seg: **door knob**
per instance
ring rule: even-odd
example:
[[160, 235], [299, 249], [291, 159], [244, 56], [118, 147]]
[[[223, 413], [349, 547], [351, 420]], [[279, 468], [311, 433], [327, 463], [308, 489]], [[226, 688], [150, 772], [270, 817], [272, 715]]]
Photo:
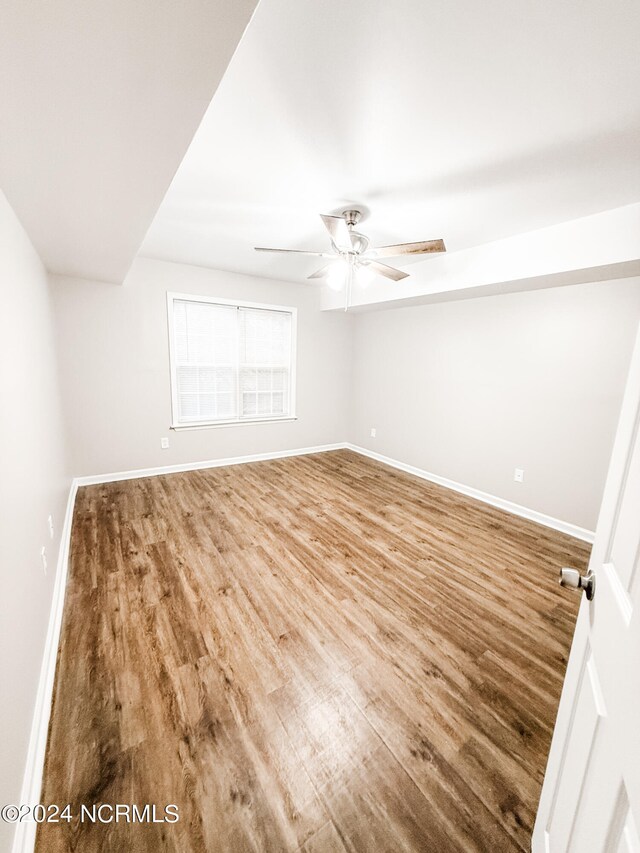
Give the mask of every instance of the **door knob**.
[[583, 576], [577, 569], [567, 568], [561, 568], [559, 578], [560, 585], [566, 587], [574, 589], [583, 590], [588, 600], [592, 600], [595, 594], [595, 576], [591, 568]]

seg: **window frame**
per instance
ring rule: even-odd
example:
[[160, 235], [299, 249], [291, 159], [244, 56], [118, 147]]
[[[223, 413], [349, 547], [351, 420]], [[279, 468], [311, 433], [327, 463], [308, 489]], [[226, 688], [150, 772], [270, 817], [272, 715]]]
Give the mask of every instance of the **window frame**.
[[[171, 420], [170, 429], [175, 430], [204, 429], [210, 428], [284, 422], [297, 420], [296, 407], [297, 314], [297, 308], [292, 306], [284, 306], [230, 299], [194, 294], [189, 294], [167, 291], [167, 313], [171, 399]], [[180, 422], [179, 417], [177, 370], [174, 319], [174, 304], [177, 300], [234, 307], [238, 309], [245, 308], [287, 313], [291, 315], [289, 392], [289, 412], [285, 415], [248, 417], [242, 418], [239, 413], [238, 418], [223, 420], [211, 420]]]

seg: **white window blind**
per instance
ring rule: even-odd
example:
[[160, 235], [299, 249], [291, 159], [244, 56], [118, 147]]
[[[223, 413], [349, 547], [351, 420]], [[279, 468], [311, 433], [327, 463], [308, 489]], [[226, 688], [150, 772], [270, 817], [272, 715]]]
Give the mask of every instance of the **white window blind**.
[[174, 426], [292, 417], [292, 360], [293, 310], [235, 304], [169, 296], [169, 311], [172, 339], [171, 355]]

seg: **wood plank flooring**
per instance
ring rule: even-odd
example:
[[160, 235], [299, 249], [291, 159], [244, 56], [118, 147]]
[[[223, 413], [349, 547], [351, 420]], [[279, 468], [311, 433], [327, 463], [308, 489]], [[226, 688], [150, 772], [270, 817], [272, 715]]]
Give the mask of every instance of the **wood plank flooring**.
[[557, 586], [560, 565], [586, 566], [590, 546], [346, 451], [87, 487], [79, 490], [73, 524], [71, 561], [44, 780], [43, 803], [71, 804], [74, 815], [83, 803], [156, 804], [158, 817], [166, 804], [178, 804], [178, 823], [59, 823], [38, 828], [38, 853], [302, 851], [306, 853], [412, 851], [527, 851], [579, 600]]

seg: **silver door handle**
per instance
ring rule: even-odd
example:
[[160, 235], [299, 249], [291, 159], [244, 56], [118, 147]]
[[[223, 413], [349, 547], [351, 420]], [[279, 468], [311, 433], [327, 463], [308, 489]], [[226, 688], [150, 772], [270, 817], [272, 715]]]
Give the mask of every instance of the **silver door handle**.
[[595, 594], [595, 576], [591, 568], [582, 576], [579, 571], [575, 569], [565, 567], [560, 569], [559, 582], [561, 586], [584, 591], [588, 600], [592, 600]]

